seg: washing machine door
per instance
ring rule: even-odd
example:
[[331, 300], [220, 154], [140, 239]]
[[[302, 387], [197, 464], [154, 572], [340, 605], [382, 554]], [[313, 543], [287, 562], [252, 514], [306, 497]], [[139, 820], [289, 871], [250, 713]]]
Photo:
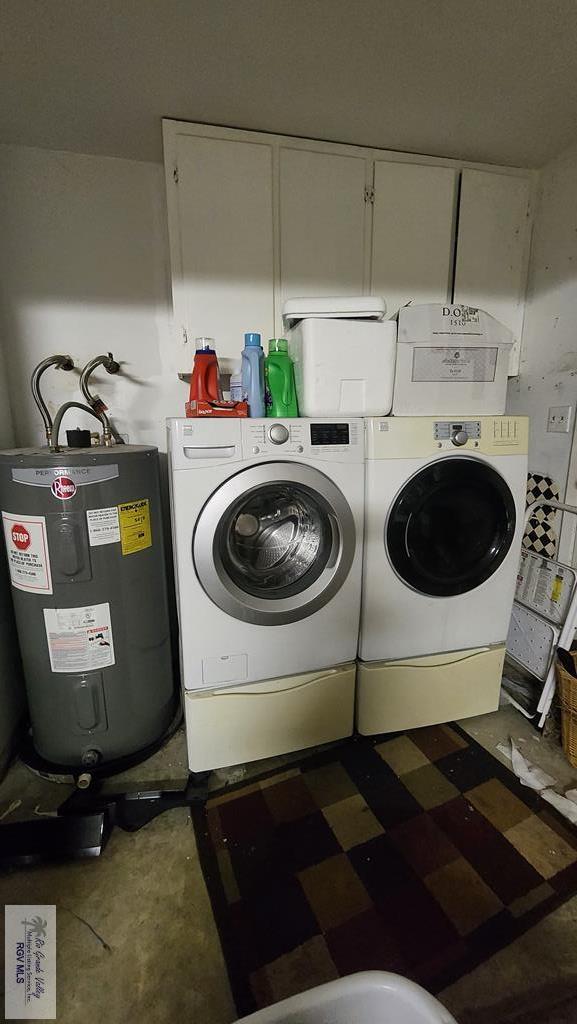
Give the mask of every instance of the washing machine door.
[[385, 545], [390, 562], [398, 576], [412, 588], [422, 594], [447, 597], [465, 593], [478, 587], [493, 575], [506, 557], [514, 538], [516, 522], [515, 502], [508, 484], [494, 468], [483, 461], [462, 457], [448, 457], [430, 464], [415, 474], [403, 487], [393, 503], [385, 524]]
[[198, 518], [193, 537], [193, 559], [197, 576], [206, 593], [221, 609], [237, 619], [261, 625], [285, 624], [305, 618], [324, 606], [338, 591], [349, 573], [355, 553], [356, 533], [352, 512], [341, 490], [324, 474], [310, 466], [275, 461], [247, 468], [224, 482], [208, 499]]

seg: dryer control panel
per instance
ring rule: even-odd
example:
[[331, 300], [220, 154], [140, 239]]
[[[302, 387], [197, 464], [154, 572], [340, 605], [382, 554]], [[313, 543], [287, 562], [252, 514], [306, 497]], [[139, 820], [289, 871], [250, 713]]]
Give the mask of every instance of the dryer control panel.
[[489, 446], [498, 450], [508, 446], [514, 450], [522, 443], [526, 433], [526, 421], [518, 417], [499, 416], [472, 420], [465, 419], [445, 420], [434, 420], [433, 425], [433, 436], [438, 448], [447, 449], [464, 447], [471, 448], [485, 448]]
[[434, 437], [437, 442], [447, 442], [456, 447], [462, 447], [471, 441], [475, 442], [479, 440], [481, 436], [481, 423], [477, 420], [462, 420], [458, 421], [435, 421], [434, 426]]
[[446, 456], [470, 452], [487, 455], [526, 455], [528, 448], [528, 418], [519, 416], [446, 417], [393, 417], [369, 418], [366, 422], [366, 456], [368, 460], [379, 459], [424, 458], [435, 455]]
[[460, 421], [435, 421], [434, 426], [434, 434], [435, 440], [442, 440], [451, 438], [454, 433], [463, 431], [467, 433], [468, 438], [479, 438], [481, 435], [481, 424], [479, 420], [474, 421], [461, 419]]

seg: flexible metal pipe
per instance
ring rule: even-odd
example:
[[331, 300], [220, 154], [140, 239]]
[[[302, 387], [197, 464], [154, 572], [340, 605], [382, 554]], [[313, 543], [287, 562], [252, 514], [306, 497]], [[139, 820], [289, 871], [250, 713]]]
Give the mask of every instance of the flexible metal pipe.
[[113, 443], [108, 418], [102, 413], [100, 413], [88, 405], [74, 401], [70, 401], [63, 404], [58, 410], [55, 417], [52, 432], [52, 442], [50, 446], [52, 451], [56, 452], [60, 451], [59, 443], [59, 437], [60, 429], [63, 417], [67, 410], [71, 408], [77, 408], [89, 413], [99, 420], [103, 427], [103, 440], [105, 446], [109, 446]]
[[48, 446], [50, 446], [52, 441], [53, 424], [51, 416], [42, 396], [40, 389], [40, 379], [46, 369], [52, 366], [68, 371], [74, 369], [74, 363], [70, 355], [54, 355], [43, 360], [36, 366], [31, 376], [31, 387], [33, 396], [44, 423], [46, 437]]
[[117, 444], [123, 444], [124, 442], [117, 430], [106, 414], [107, 407], [98, 395], [93, 395], [90, 390], [88, 384], [89, 378], [98, 366], [102, 365], [108, 374], [115, 374], [119, 372], [120, 367], [119, 363], [115, 360], [112, 353], [98, 355], [88, 362], [81, 372], [80, 381], [80, 390], [88, 405], [99, 414], [108, 425], [108, 428]]

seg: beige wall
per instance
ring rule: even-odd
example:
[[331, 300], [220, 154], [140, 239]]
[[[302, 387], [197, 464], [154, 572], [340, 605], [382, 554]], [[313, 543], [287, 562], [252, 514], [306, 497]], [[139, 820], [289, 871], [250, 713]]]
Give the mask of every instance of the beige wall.
[[[69, 352], [80, 369], [94, 355], [111, 350], [123, 366], [119, 378], [102, 374], [94, 378], [121, 432], [133, 442], [152, 443], [165, 449], [165, 416], [183, 414], [186, 387], [177, 380], [171, 333], [170, 287], [163, 170], [159, 164], [20, 147], [0, 146], [0, 324], [16, 444], [27, 445], [43, 438], [41, 422], [27, 384], [33, 367], [45, 356], [59, 352]], [[46, 398], [53, 413], [63, 401], [78, 397], [78, 375], [49, 370], [44, 377]], [[95, 422], [74, 411], [67, 414], [63, 428]], [[0, 428], [6, 407], [5, 396], [0, 389]]]
[[528, 372], [534, 375], [561, 374], [567, 372], [577, 373], [577, 145], [547, 165], [541, 172], [537, 213], [534, 228], [527, 307], [525, 318], [521, 372]]
[[[577, 407], [577, 147], [573, 147], [545, 167], [541, 174], [534, 226], [522, 344], [520, 375], [509, 383], [509, 411], [530, 415], [529, 465], [531, 470], [550, 476], [559, 484], [562, 498], [566, 492], [569, 502], [577, 499], [575, 471], [570, 469], [573, 432], [562, 434], [546, 432], [548, 406], [571, 405], [574, 418]], [[573, 517], [566, 517], [561, 553], [568, 558], [573, 542]]]

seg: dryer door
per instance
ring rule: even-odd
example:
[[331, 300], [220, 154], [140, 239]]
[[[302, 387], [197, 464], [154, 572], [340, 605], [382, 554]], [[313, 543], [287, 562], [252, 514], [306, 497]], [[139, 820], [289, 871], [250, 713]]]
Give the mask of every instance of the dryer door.
[[193, 560], [198, 578], [206, 593], [221, 609], [237, 619], [257, 624], [272, 625], [290, 623], [306, 617], [324, 606], [340, 588], [348, 575], [355, 554], [356, 534], [352, 512], [342, 492], [327, 476], [312, 467], [292, 463], [274, 462], [250, 467], [230, 478], [211, 495], [200, 513], [193, 536]]
[[430, 464], [418, 472], [404, 485], [392, 505], [385, 527], [385, 544], [389, 559], [398, 576], [412, 588], [422, 594], [447, 597], [465, 593], [479, 586], [493, 575], [505, 558], [514, 538], [516, 521], [515, 502], [509, 486], [497, 471], [484, 461], [463, 457], [448, 457]]

